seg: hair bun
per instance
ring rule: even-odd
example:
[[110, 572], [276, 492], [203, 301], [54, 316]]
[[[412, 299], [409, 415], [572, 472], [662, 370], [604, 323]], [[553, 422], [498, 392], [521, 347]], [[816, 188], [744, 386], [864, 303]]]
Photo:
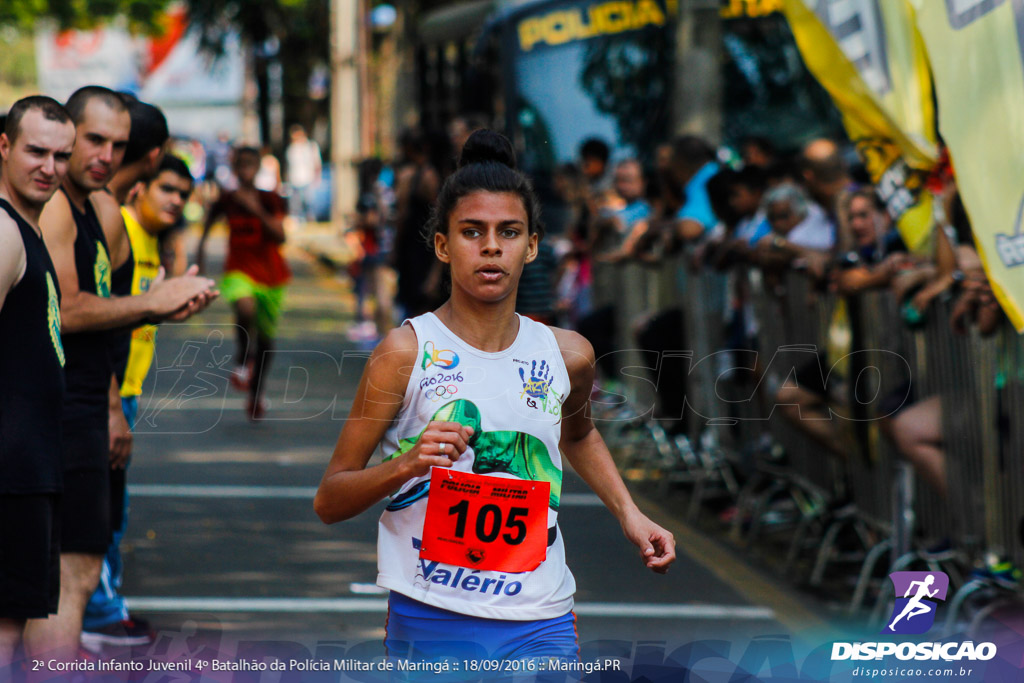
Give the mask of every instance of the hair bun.
[[458, 168], [462, 168], [468, 165], [478, 163], [496, 162], [515, 170], [517, 166], [515, 152], [509, 139], [501, 134], [489, 129], [479, 129], [472, 133], [465, 143], [459, 158]]

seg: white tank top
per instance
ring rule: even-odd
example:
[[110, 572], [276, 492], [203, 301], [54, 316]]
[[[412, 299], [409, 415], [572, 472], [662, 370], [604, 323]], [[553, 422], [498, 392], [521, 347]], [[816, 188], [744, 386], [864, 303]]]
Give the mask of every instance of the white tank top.
[[432, 312], [408, 321], [416, 333], [419, 355], [407, 386], [402, 407], [378, 449], [383, 460], [408, 451], [431, 420], [457, 421], [475, 428], [468, 450], [456, 461], [451, 469], [489, 476], [550, 482], [546, 559], [534, 570], [520, 573], [488, 571], [444, 564], [419, 557], [430, 484], [430, 474], [408, 481], [391, 497], [379, 523], [377, 584], [427, 604], [466, 615], [505, 620], [532, 620], [559, 617], [572, 610], [575, 582], [565, 562], [563, 542], [557, 524], [562, 475], [559, 447], [562, 402], [567, 398], [571, 383], [554, 336], [549, 327], [519, 315], [519, 331], [513, 344], [504, 351], [492, 353], [477, 350], [451, 332]]

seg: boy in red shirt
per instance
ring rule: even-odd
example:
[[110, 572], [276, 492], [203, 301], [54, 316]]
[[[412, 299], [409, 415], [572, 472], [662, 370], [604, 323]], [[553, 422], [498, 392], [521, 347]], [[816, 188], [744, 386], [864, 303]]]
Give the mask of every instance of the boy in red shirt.
[[226, 220], [229, 228], [228, 254], [225, 262], [221, 291], [234, 308], [238, 330], [238, 356], [240, 364], [233, 372], [232, 383], [237, 388], [248, 391], [247, 417], [260, 420], [266, 409], [261, 397], [261, 379], [267, 368], [284, 296], [284, 286], [290, 278], [290, 272], [279, 248], [285, 240], [283, 221], [286, 211], [284, 200], [275, 193], [258, 190], [253, 183], [260, 166], [260, 153], [255, 147], [241, 147], [235, 150], [233, 168], [238, 181], [238, 189], [223, 193], [220, 198], [209, 210], [200, 242], [197, 261], [203, 270], [205, 242], [211, 228], [222, 215]]

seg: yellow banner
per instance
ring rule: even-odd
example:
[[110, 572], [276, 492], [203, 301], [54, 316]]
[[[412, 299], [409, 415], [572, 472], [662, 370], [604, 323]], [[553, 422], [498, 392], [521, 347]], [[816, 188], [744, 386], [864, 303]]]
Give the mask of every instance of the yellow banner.
[[[843, 117], [844, 125], [908, 247], [917, 252], [928, 243], [933, 224], [931, 195], [923, 189], [925, 180], [937, 157], [931, 84], [924, 48], [915, 26], [911, 8], [902, 0], [851, 0], [841, 3], [819, 3], [814, 0], [783, 0], [785, 14], [806, 66], [831, 96]], [[819, 8], [820, 15], [809, 4]]]
[[1024, 0], [911, 0], [917, 15], [917, 25], [925, 43], [934, 76], [939, 107], [939, 127], [950, 153], [962, 199], [971, 220], [975, 241], [998, 300], [1018, 332], [1024, 332], [1024, 232], [1022, 228], [1024, 181]]

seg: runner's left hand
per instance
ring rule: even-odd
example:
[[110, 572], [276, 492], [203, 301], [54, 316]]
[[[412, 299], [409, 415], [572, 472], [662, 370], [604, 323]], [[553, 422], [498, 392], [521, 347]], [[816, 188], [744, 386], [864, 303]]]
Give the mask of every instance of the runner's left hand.
[[622, 520], [623, 532], [630, 541], [640, 549], [642, 558], [648, 568], [657, 573], [664, 574], [676, 557], [674, 536], [667, 530], [656, 524], [637, 510]]
[[133, 442], [133, 436], [124, 414], [121, 406], [110, 406], [108, 423], [109, 433], [109, 457], [111, 469], [124, 469], [127, 465], [131, 455]]

